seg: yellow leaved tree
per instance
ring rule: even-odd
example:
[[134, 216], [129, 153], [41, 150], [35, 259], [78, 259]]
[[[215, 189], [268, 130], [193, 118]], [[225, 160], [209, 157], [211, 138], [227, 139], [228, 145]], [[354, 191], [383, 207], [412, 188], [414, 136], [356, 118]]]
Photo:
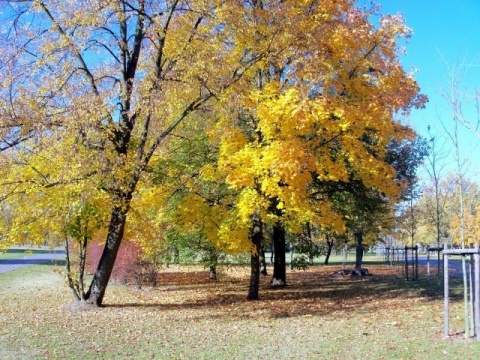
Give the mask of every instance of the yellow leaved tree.
[[253, 214], [258, 214], [263, 221], [272, 225], [275, 250], [275, 265], [272, 284], [284, 285], [286, 280], [284, 263], [285, 231], [300, 232], [307, 223], [341, 232], [345, 231], [345, 222], [341, 212], [337, 211], [333, 199], [332, 184], [359, 183], [365, 188], [374, 190], [385, 199], [395, 201], [400, 195], [402, 190], [394, 168], [386, 159], [387, 147], [393, 138], [398, 141], [415, 136], [413, 132], [395, 120], [398, 113], [407, 114], [412, 107], [421, 107], [426, 99], [422, 96], [412, 75], [404, 71], [399, 61], [400, 49], [397, 43], [398, 38], [408, 37], [410, 33], [400, 16], [386, 16], [380, 20], [380, 25], [376, 28], [370, 21], [371, 12], [356, 7], [352, 1], [329, 1], [313, 4], [309, 2], [276, 1], [265, 3], [258, 11], [260, 19], [271, 19], [285, 27], [284, 36], [277, 37], [271, 46], [279, 49], [277, 56], [258, 70], [252, 80], [252, 90], [234, 94], [226, 93], [222, 99], [226, 105], [217, 127], [222, 138], [219, 157], [219, 168], [232, 188], [239, 191], [237, 203], [238, 221], [246, 227], [251, 227]]
[[[80, 2], [71, 0], [17, 1], [0, 1], [0, 67], [2, 71], [0, 82], [0, 145], [2, 161], [9, 165], [1, 168], [2, 178], [15, 176], [17, 182], [28, 188], [20, 190], [14, 182], [4, 182], [1, 190], [4, 206], [11, 208], [21, 201], [31, 204], [28, 212], [34, 211], [35, 195], [44, 188], [58, 187], [60, 192], [68, 192], [68, 186], [83, 181], [91, 191], [99, 190], [108, 198], [109, 214], [104, 251], [92, 281], [85, 294], [85, 301], [97, 305], [101, 305], [124, 232], [128, 213], [137, 197], [137, 187], [142, 187], [144, 176], [155, 158], [162, 156], [162, 148], [172, 130], [181, 123], [191, 121], [191, 114], [218, 98], [226, 91], [233, 93], [245, 85], [243, 77], [254, 70], [258, 63], [269, 58], [274, 53], [269, 44], [278, 33], [275, 29], [264, 34], [256, 25], [257, 14], [247, 1], [198, 0], [194, 1], [174, 0], [161, 1], [127, 0]], [[46, 157], [51, 169], [40, 174], [32, 169], [35, 154]], [[76, 151], [82, 147], [92, 162], [85, 165]], [[58, 171], [62, 179], [48, 176]]]

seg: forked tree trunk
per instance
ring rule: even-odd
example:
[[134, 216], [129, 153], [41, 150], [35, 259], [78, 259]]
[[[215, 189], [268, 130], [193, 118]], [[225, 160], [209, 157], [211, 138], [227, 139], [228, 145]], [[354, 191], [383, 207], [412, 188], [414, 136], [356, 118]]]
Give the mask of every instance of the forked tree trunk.
[[362, 268], [363, 254], [364, 249], [363, 244], [363, 235], [362, 231], [358, 231], [354, 233], [354, 234], [356, 241], [356, 257], [355, 268]]
[[86, 301], [97, 306], [101, 306], [117, 255], [123, 237], [126, 220], [127, 209], [115, 206], [112, 211], [106, 243], [100, 260], [86, 296]]
[[331, 252], [333, 247], [333, 243], [334, 243], [333, 239], [327, 238], [326, 243], [327, 241], [327, 250], [326, 257], [324, 263], [326, 265], [328, 265], [330, 256], [331, 256]]
[[251, 232], [251, 239], [252, 245], [251, 260], [250, 262], [251, 266], [251, 270], [249, 291], [247, 296], [247, 300], [259, 300], [260, 269], [260, 255], [263, 249], [262, 248], [263, 233], [262, 224], [260, 217], [256, 213], [254, 216], [252, 229]]
[[273, 240], [275, 252], [274, 253], [274, 267], [272, 280], [271, 285], [275, 287], [282, 287], [286, 286], [286, 268], [285, 249], [286, 245], [285, 238], [285, 231], [283, 227], [280, 223], [276, 223], [273, 228]]

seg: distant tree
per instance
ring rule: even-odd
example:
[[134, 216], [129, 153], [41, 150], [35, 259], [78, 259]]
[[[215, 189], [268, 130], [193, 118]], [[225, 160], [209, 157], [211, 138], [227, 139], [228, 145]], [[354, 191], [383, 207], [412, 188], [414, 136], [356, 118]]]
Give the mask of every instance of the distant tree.
[[387, 157], [388, 161], [395, 167], [400, 186], [402, 187], [402, 192], [395, 210], [396, 216], [396, 228], [403, 234], [407, 234], [412, 246], [414, 246], [414, 239], [417, 228], [418, 216], [416, 212], [415, 201], [419, 198], [420, 194], [419, 181], [417, 173], [425, 158], [428, 154], [429, 148], [427, 140], [422, 137], [417, 137], [412, 140], [405, 140], [401, 142], [393, 140], [389, 146]]
[[[446, 159], [447, 154], [446, 149], [446, 141], [437, 135], [430, 135], [429, 144], [431, 149], [429, 155], [426, 159], [425, 167], [424, 167], [428, 174], [433, 188], [434, 200], [433, 207], [425, 209], [430, 213], [427, 216], [432, 220], [435, 227], [436, 241], [436, 248], [440, 247], [441, 240], [445, 232], [441, 225], [444, 223], [444, 208], [445, 204], [442, 198], [442, 189], [441, 185], [442, 179], [445, 175]], [[430, 133], [430, 127], [428, 129]]]
[[415, 204], [414, 210], [418, 215], [418, 241], [432, 247], [437, 247], [439, 236], [442, 241], [446, 241], [446, 238], [451, 236], [450, 226], [451, 218], [451, 203], [455, 188], [453, 180], [448, 174], [445, 174], [443, 179], [438, 182], [438, 189], [436, 189], [435, 184], [431, 182], [423, 184], [421, 188], [421, 197]]

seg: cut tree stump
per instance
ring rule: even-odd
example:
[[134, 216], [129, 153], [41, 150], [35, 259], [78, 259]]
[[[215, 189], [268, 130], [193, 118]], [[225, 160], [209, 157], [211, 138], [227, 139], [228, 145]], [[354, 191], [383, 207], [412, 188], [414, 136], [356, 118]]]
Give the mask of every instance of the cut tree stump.
[[367, 268], [353, 268], [351, 269], [341, 269], [336, 271], [331, 275], [336, 276], [343, 276], [356, 277], [371, 276]]

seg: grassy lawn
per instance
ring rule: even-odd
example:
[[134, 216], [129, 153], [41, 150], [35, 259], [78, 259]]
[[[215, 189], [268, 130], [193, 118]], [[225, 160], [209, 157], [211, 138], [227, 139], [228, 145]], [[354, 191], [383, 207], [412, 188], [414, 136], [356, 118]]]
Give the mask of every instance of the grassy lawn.
[[102, 359], [125, 358], [150, 359], [423, 359], [478, 359], [480, 355], [480, 343], [463, 337], [462, 300], [454, 294], [451, 326], [454, 336], [443, 339], [443, 300], [438, 295], [437, 280], [427, 281], [424, 275], [418, 283], [405, 282], [396, 269], [377, 265], [368, 266], [373, 276], [362, 279], [332, 277], [331, 273], [339, 266], [313, 267], [307, 271], [287, 272], [289, 287], [279, 290], [268, 289], [268, 278], [262, 278], [261, 301], [245, 302], [248, 279], [247, 268], [232, 268], [221, 271], [219, 281], [211, 282], [203, 269], [192, 267], [172, 267], [161, 274], [158, 287], [139, 289], [112, 284], [108, 289], [104, 308], [94, 309], [75, 306], [69, 293], [55, 267], [42, 265], [0, 274], [0, 359]]

